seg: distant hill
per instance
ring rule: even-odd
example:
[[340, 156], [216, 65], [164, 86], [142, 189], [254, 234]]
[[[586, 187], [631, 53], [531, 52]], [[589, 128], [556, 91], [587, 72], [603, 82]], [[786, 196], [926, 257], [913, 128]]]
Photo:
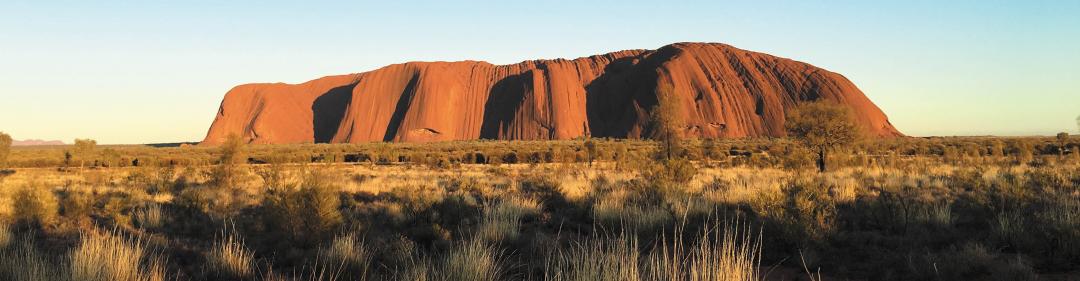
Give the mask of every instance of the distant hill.
[[65, 145], [65, 143], [61, 141], [57, 140], [50, 140], [30, 139], [25, 140], [17, 140], [13, 141], [12, 146], [44, 146], [61, 145]]

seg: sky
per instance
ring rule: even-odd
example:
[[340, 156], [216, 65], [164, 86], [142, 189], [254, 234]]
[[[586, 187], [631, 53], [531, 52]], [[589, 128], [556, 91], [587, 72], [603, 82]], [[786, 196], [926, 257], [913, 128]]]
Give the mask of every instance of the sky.
[[499, 65], [544, 58], [573, 58], [627, 49], [655, 49], [674, 42], [720, 42], [805, 62], [845, 75], [882, 109], [901, 132], [914, 136], [978, 135], [1050, 135], [1064, 131], [1077, 133], [1080, 105], [1080, 1], [832, 1], [454, 1], [249, 1], [29, 1], [5, 0], [0, 3], [0, 130], [20, 139], [71, 140], [90, 137], [104, 144], [124, 144], [199, 141], [204, 137], [226, 91], [238, 84], [257, 82], [298, 83], [328, 75], [363, 72], [389, 64], [411, 61], [485, 60]]

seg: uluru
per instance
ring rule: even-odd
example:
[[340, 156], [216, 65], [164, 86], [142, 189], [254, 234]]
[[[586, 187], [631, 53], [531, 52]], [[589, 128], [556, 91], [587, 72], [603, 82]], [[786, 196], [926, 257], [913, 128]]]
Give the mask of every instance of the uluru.
[[844, 76], [806, 63], [716, 43], [676, 43], [653, 50], [628, 50], [574, 59], [536, 60], [507, 65], [496, 65], [479, 61], [437, 62], [413, 62], [391, 65], [367, 72], [323, 77], [300, 84], [266, 83], [239, 85], [227, 92], [203, 144], [218, 144], [234, 133], [250, 143], [349, 143], [379, 141], [418, 142], [483, 139], [512, 140], [570, 139], [584, 136], [622, 138], [640, 138], [646, 133], [649, 111], [657, 102], [657, 93], [663, 89], [676, 95], [686, 125], [684, 133], [692, 137], [722, 138], [783, 137], [785, 110], [805, 102], [828, 100], [850, 107], [857, 122], [868, 135], [876, 137], [902, 136], [881, 110]]

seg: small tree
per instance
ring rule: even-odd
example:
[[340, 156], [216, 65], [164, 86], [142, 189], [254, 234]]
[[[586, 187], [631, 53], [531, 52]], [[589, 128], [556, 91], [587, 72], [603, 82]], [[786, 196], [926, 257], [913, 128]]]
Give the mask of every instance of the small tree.
[[0, 132], [0, 168], [6, 167], [8, 157], [10, 154], [10, 148], [13, 142], [11, 136], [5, 133]]
[[598, 154], [596, 144], [591, 138], [589, 138], [585, 140], [583, 145], [588, 157], [588, 165], [591, 167]]
[[242, 138], [236, 135], [230, 135], [226, 140], [219, 148], [220, 153], [216, 169], [214, 172], [214, 179], [219, 187], [235, 187], [239, 181], [242, 165], [245, 161], [243, 150], [244, 143]]
[[811, 149], [816, 151], [818, 155], [817, 165], [820, 172], [827, 171], [826, 162], [829, 151], [853, 144], [858, 138], [860, 134], [859, 127], [854, 123], [849, 108], [831, 102], [819, 101], [800, 105], [786, 113], [785, 126], [790, 137], [793, 137]]
[[1058, 150], [1059, 154], [1059, 158], [1063, 158], [1064, 157], [1064, 153], [1066, 149], [1066, 146], [1070, 136], [1067, 132], [1061, 132], [1056, 135], [1056, 137], [1059, 143]]
[[80, 168], [84, 167], [86, 161], [91, 160], [95, 157], [96, 141], [91, 139], [75, 139], [74, 144], [74, 152], [75, 156], [79, 159], [80, 163]]
[[659, 165], [652, 167], [649, 177], [661, 191], [670, 189], [673, 184], [682, 185], [687, 183], [697, 174], [697, 168], [688, 160], [683, 157], [684, 151], [682, 144], [683, 135], [682, 131], [685, 126], [685, 122], [682, 117], [681, 102], [670, 84], [662, 84], [659, 88], [657, 94], [658, 104], [652, 108], [650, 119], [650, 138], [659, 142], [659, 150], [655, 157]]
[[682, 119], [679, 99], [670, 85], [666, 84], [659, 89], [657, 94], [658, 104], [652, 108], [650, 119], [650, 138], [659, 142], [660, 146], [659, 158], [666, 160], [674, 158], [681, 150], [682, 128], [684, 123]]

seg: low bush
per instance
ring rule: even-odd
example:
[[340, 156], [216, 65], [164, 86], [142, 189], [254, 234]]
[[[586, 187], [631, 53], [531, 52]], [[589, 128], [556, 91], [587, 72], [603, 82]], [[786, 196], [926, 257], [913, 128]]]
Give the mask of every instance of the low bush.
[[48, 188], [39, 184], [27, 184], [18, 189], [15, 193], [13, 201], [14, 217], [18, 222], [25, 224], [39, 226], [49, 226], [56, 222], [58, 215], [59, 203], [54, 193]]
[[287, 186], [283, 188], [268, 190], [264, 197], [261, 207], [263, 209], [267, 227], [274, 233], [282, 234], [291, 241], [305, 245], [314, 245], [328, 238], [337, 231], [343, 220], [341, 212], [340, 187], [333, 184], [332, 178], [318, 170], [314, 170], [309, 172], [298, 186]]

